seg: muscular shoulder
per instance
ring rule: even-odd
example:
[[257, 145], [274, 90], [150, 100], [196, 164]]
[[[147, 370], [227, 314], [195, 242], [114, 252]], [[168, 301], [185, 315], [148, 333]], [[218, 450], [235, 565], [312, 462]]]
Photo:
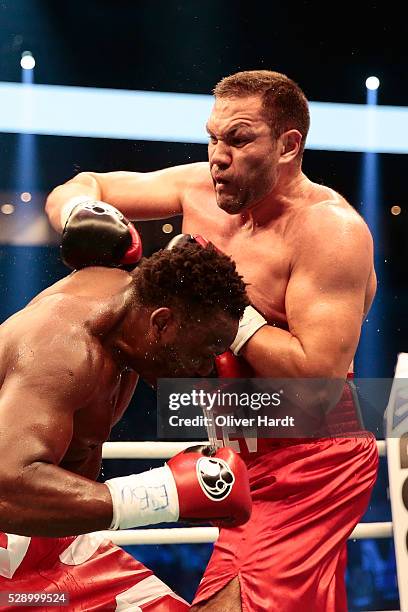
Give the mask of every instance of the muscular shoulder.
[[91, 388], [93, 383], [97, 383], [103, 359], [102, 350], [80, 314], [78, 302], [70, 296], [53, 295], [45, 298], [20, 312], [16, 318], [17, 330], [10, 329], [9, 360], [9, 370], [25, 380], [33, 379], [45, 389], [65, 388], [71, 393], [82, 393]]
[[364, 220], [352, 206], [339, 196], [339, 198], [326, 200], [303, 207], [296, 212], [291, 223], [293, 233], [299, 240], [299, 245], [312, 248], [320, 246], [332, 249], [337, 247], [342, 249], [353, 248], [372, 250], [372, 239], [370, 231]]
[[181, 204], [183, 209], [184, 221], [190, 223], [192, 216], [196, 219], [197, 211], [200, 211], [200, 217], [203, 210], [203, 205], [214, 200], [214, 189], [208, 162], [198, 162], [184, 167], [185, 178], [181, 192]]
[[292, 272], [296, 271], [310, 278], [315, 277], [318, 283], [338, 289], [347, 284], [356, 287], [365, 287], [369, 279], [373, 274], [373, 246], [371, 234], [366, 224], [360, 215], [345, 201], [326, 200], [308, 206], [299, 210], [292, 220], [294, 230], [291, 234], [291, 260]]

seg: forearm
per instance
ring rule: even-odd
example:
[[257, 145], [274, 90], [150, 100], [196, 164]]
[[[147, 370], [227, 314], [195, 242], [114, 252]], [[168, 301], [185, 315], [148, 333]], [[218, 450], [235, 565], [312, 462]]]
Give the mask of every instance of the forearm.
[[55, 188], [49, 195], [46, 201], [45, 210], [49, 218], [51, 224], [57, 232], [62, 232], [61, 213], [64, 206], [71, 198], [83, 196], [89, 196], [89, 200], [98, 200], [102, 199], [102, 189], [95, 176], [90, 173], [81, 173], [68, 182]]
[[104, 202], [114, 207], [130, 219], [145, 220], [160, 219], [182, 214], [182, 202], [181, 193], [185, 187], [184, 167], [176, 167], [171, 169], [146, 173], [121, 171], [102, 173], [86, 172], [78, 174], [74, 179], [54, 189], [47, 198], [46, 211], [54, 228], [58, 231], [62, 232], [61, 211], [69, 209], [69, 199], [81, 197]]
[[307, 349], [297, 337], [288, 331], [269, 325], [265, 325], [254, 334], [242, 348], [239, 352], [253, 368], [258, 376], [263, 377], [345, 379], [355, 350], [355, 346], [342, 347], [342, 351], [335, 354], [330, 348], [309, 344]]
[[97, 483], [52, 464], [37, 462], [23, 469], [18, 477], [14, 479], [8, 477], [6, 481], [1, 483], [2, 497], [0, 505], [0, 530], [21, 535], [60, 537], [85, 533], [109, 528], [112, 520], [112, 500], [108, 487], [101, 483]]
[[[104, 484], [95, 482], [66, 470], [56, 465], [38, 461], [18, 470], [9, 468], [0, 479], [0, 531], [27, 536], [61, 537], [108, 529], [124, 529], [167, 522], [201, 519], [205, 521], [216, 519], [231, 526], [241, 524], [249, 519], [251, 504], [248, 476], [245, 464], [233, 450], [228, 448], [218, 449], [198, 446], [190, 448], [175, 456], [164, 466], [136, 474], [109, 479]], [[224, 468], [231, 478], [224, 481], [229, 492], [223, 498], [213, 499], [205, 490], [198, 476], [198, 466], [205, 475], [208, 461], [202, 462], [203, 457], [212, 457], [211, 466], [218, 466], [221, 478]]]
[[319, 351], [318, 356], [307, 353], [297, 337], [285, 330], [267, 325], [257, 331], [243, 347], [240, 353], [252, 367], [256, 376], [263, 378], [286, 379], [293, 379], [293, 383], [285, 387], [286, 397], [293, 405], [306, 412], [325, 412], [335, 405], [340, 399], [348, 369], [342, 366], [339, 361], [335, 364], [328, 354], [326, 359], [323, 351]]
[[240, 353], [251, 366], [259, 377], [282, 378], [309, 377], [308, 368], [307, 357], [299, 340], [288, 331], [268, 325], [264, 325], [247, 341], [240, 351]]

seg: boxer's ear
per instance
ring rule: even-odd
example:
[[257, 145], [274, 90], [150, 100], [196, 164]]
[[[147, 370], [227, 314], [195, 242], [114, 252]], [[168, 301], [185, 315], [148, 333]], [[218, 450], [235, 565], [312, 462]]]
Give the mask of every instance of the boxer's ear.
[[175, 334], [175, 319], [174, 314], [170, 308], [166, 307], [160, 307], [153, 311], [150, 316], [150, 326], [154, 336], [157, 339], [161, 339], [165, 341], [171, 341]]
[[280, 156], [279, 163], [288, 163], [292, 161], [299, 153], [302, 141], [302, 134], [296, 129], [285, 131], [279, 138], [278, 146], [280, 147]]

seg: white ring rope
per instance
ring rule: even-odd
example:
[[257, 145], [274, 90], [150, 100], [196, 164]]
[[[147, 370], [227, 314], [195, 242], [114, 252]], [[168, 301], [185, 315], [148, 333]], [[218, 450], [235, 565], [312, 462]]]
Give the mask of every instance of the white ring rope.
[[[133, 545], [152, 544], [156, 545], [167, 544], [185, 544], [212, 543], [217, 540], [219, 533], [218, 528], [212, 527], [188, 527], [186, 528], [141, 529], [134, 529], [114, 531], [107, 531], [101, 532], [109, 539], [120, 546], [129, 545]], [[349, 537], [349, 539], [386, 538], [392, 536], [392, 522], [379, 522], [377, 523], [359, 523]]]
[[[209, 442], [203, 441], [171, 442], [162, 442], [145, 441], [141, 442], [104, 442], [102, 455], [104, 459], [167, 459], [191, 446], [198, 445], [209, 444]], [[377, 445], [378, 451], [380, 456], [386, 456], [385, 440], [378, 440]]]
[[121, 546], [126, 545], [157, 544], [183, 544], [212, 543], [217, 540], [219, 533], [218, 527], [187, 527], [185, 528], [142, 529], [134, 529], [114, 531], [106, 531], [102, 532], [105, 536], [116, 544]]
[[[216, 527], [188, 527], [186, 528], [142, 529], [111, 531], [103, 532], [110, 540], [119, 545], [165, 544], [200, 543], [214, 543], [220, 534]], [[157, 442], [150, 441], [146, 442], [108, 442], [103, 445], [103, 459], [167, 459], [189, 447], [199, 444], [206, 444], [206, 442]], [[351, 539], [384, 538], [392, 537], [392, 522], [377, 522], [375, 523], [359, 523], [349, 537]], [[376, 441], [380, 457], [386, 455], [385, 440]]]

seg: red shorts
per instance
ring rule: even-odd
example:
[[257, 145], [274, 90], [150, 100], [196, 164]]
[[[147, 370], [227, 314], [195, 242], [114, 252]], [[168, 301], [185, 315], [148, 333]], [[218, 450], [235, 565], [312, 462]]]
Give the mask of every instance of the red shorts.
[[[186, 612], [190, 605], [174, 593], [148, 569], [120, 548], [98, 533], [64, 538], [49, 538], [29, 537], [0, 533], [0, 592], [19, 593], [36, 592], [55, 595], [59, 592], [67, 592], [69, 596], [69, 605], [57, 608], [71, 612], [81, 611], [156, 612]], [[54, 607], [43, 605], [39, 607], [24, 607], [24, 610], [56, 612], [55, 603]], [[16, 609], [9, 606], [1, 606], [0, 610]]]
[[346, 540], [366, 509], [377, 476], [378, 456], [375, 438], [366, 432], [362, 437], [344, 438], [328, 438], [306, 441], [295, 440], [282, 442], [274, 441], [275, 449], [248, 462], [253, 503], [252, 517], [245, 525], [232, 529], [222, 529], [193, 603], [205, 601], [219, 591], [235, 577], [239, 578], [243, 612], [265, 612], [275, 610], [281, 612], [341, 612], [347, 610], [344, 574], [346, 559]]

